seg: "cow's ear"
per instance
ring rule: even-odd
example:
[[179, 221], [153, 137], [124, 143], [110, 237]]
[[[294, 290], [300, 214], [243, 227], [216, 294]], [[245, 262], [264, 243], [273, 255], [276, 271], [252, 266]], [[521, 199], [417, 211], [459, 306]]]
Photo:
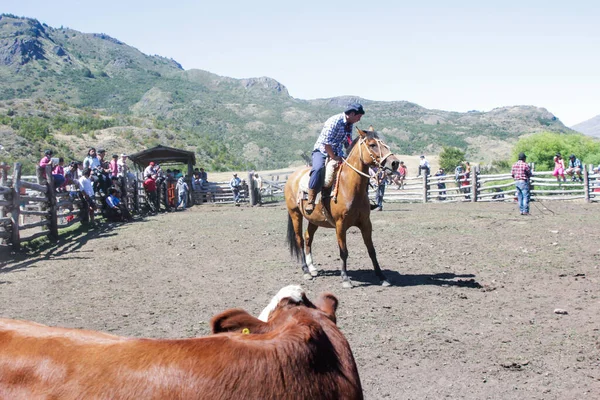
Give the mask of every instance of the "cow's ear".
[[213, 317], [210, 322], [211, 328], [213, 333], [231, 332], [246, 333], [257, 333], [262, 332], [267, 324], [259, 320], [245, 311], [240, 309], [232, 309], [221, 313]]
[[333, 294], [329, 293], [323, 293], [316, 302], [315, 306], [320, 310], [326, 314], [328, 318], [332, 320], [335, 324], [336, 320], [336, 312], [338, 305], [338, 300]]

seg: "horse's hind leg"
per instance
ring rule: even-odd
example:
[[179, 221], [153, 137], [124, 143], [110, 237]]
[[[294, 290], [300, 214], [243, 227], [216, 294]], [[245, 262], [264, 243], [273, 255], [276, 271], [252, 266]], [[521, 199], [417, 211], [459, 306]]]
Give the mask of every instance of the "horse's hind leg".
[[309, 222], [305, 234], [305, 238], [306, 248], [305, 255], [306, 263], [308, 266], [309, 271], [312, 277], [318, 276], [318, 269], [314, 266], [312, 256], [312, 252], [311, 248], [315, 233], [318, 228], [318, 226]]
[[[307, 280], [312, 279], [306, 260], [304, 248], [304, 240], [302, 236], [302, 223], [303, 217], [300, 212], [289, 212], [290, 222], [291, 220], [293, 231], [293, 239], [298, 250], [298, 254], [300, 258], [302, 263], [303, 277]], [[288, 240], [291, 240], [290, 236], [289, 227], [288, 228]]]
[[372, 238], [372, 228], [371, 221], [367, 219], [367, 222], [362, 223], [359, 227], [361, 231], [362, 236], [372, 262], [376, 274], [379, 279], [382, 286], [390, 286], [389, 282], [383, 273], [377, 260], [376, 253], [373, 243]]

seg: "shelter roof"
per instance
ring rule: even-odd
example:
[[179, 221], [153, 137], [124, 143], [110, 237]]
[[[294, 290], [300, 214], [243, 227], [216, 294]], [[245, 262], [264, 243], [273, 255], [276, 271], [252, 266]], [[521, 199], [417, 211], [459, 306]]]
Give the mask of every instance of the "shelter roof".
[[142, 169], [144, 168], [152, 161], [159, 164], [171, 164], [180, 163], [194, 166], [196, 162], [194, 152], [159, 145], [152, 148], [148, 149], [129, 155], [130, 160], [135, 164]]

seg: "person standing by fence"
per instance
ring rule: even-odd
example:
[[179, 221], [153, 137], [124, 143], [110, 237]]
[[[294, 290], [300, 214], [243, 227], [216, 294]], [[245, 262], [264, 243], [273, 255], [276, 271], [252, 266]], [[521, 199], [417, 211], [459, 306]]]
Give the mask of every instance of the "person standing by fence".
[[178, 202], [175, 208], [177, 210], [183, 203], [182, 210], [184, 210], [187, 208], [189, 189], [188, 185], [186, 182], [184, 177], [183, 176], [178, 179], [176, 186], [176, 190], [178, 194]]
[[229, 184], [230, 187], [233, 192], [235, 204], [235, 205], [239, 207], [240, 199], [241, 180], [237, 175], [237, 173], [234, 173], [232, 178]]
[[520, 212], [521, 215], [529, 215], [529, 203], [530, 199], [529, 180], [532, 174], [529, 166], [526, 162], [526, 155], [522, 152], [518, 155], [518, 160], [512, 167], [511, 174], [515, 181], [516, 189]]
[[382, 212], [384, 194], [385, 192], [386, 183], [387, 179], [386, 174], [384, 168], [379, 168], [375, 176], [376, 186], [377, 186], [376, 199], [377, 210]]

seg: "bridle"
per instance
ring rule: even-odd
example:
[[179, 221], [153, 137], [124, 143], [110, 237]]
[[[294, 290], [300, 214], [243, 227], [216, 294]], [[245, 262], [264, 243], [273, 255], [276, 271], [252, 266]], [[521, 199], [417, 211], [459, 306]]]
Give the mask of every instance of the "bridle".
[[[374, 138], [373, 140], [376, 140], [378, 146], [379, 154], [381, 154], [382, 147], [388, 148], [388, 153], [384, 157], [377, 160], [377, 157], [366, 143], [367, 139], [366, 136], [360, 138], [357, 144], [359, 149], [359, 157], [362, 162], [362, 145], [364, 145], [368, 153], [372, 160], [378, 167], [391, 170], [391, 168], [387, 167], [383, 167], [382, 163], [383, 164], [387, 158], [394, 154], [390, 150], [389, 146], [384, 143], [381, 139]], [[343, 158], [343, 162], [347, 165], [353, 170], [359, 174], [370, 179], [370, 175], [366, 174], [359, 170], [349, 163]], [[354, 147], [348, 156], [348, 159], [354, 150]]]

